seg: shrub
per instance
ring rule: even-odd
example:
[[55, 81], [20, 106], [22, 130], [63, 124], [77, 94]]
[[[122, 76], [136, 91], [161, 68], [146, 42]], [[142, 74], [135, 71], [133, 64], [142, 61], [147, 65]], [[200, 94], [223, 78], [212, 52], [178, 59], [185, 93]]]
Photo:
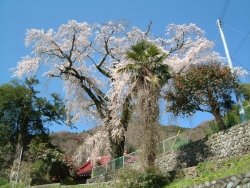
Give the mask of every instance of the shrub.
[[166, 186], [169, 182], [169, 176], [167, 173], [163, 173], [158, 170], [159, 169], [151, 168], [146, 168], [148, 169], [142, 171], [136, 170], [130, 167], [125, 167], [119, 171], [117, 175], [117, 176], [120, 181], [119, 182], [117, 185], [118, 187], [133, 188], [138, 188], [140, 187], [145, 188], [149, 188], [153, 187], [156, 188], [160, 188]]
[[37, 161], [33, 163], [32, 168], [33, 166], [32, 171], [32, 178], [38, 178], [45, 179], [49, 178], [47, 176], [47, 167], [44, 163], [43, 161], [39, 160], [37, 160]]
[[214, 121], [210, 121], [209, 124], [210, 127], [213, 131], [213, 133], [218, 133], [219, 132], [219, 128], [217, 123]]
[[177, 139], [176, 143], [172, 146], [172, 149], [177, 149], [183, 146], [188, 144], [189, 142], [189, 140], [183, 140]]
[[74, 185], [75, 184], [74, 179], [70, 177], [65, 177], [67, 178], [62, 179], [60, 183], [63, 185]]
[[234, 110], [227, 112], [227, 113], [224, 118], [225, 124], [227, 128], [227, 129], [236, 125], [240, 123], [240, 118], [236, 110]]
[[211, 136], [213, 133], [213, 131], [211, 130], [207, 130], [205, 129], [204, 131], [205, 137]]

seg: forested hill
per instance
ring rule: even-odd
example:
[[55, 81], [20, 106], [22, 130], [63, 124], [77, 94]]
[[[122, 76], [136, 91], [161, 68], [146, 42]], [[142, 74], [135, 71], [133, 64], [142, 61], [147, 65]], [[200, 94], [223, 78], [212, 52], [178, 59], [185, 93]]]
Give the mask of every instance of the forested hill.
[[67, 154], [67, 155], [72, 156], [78, 147], [83, 143], [86, 138], [92, 135], [96, 132], [101, 129], [100, 127], [96, 127], [91, 129], [90, 130], [77, 133], [68, 132], [66, 131], [54, 132], [50, 134], [51, 141], [53, 145], [58, 146], [60, 149], [61, 150]]
[[[83, 144], [85, 139], [101, 129], [101, 127], [96, 127], [87, 131], [77, 133], [65, 132], [67, 131], [55, 132], [51, 133], [50, 135], [52, 142], [52, 144], [57, 146], [64, 152], [68, 155], [71, 156], [73, 155], [79, 146]], [[160, 126], [160, 140], [164, 140], [171, 137], [175, 136], [178, 132], [180, 129], [180, 133], [185, 134], [188, 130], [188, 136], [193, 140], [197, 140], [204, 137], [206, 132], [211, 131], [211, 129], [208, 123], [210, 121], [205, 121], [193, 128], [194, 129], [185, 128], [177, 126]], [[130, 147], [132, 144], [132, 148], [137, 149], [137, 141], [133, 136], [133, 135], [135, 131], [133, 129], [129, 130], [128, 129], [127, 137], [129, 140]]]

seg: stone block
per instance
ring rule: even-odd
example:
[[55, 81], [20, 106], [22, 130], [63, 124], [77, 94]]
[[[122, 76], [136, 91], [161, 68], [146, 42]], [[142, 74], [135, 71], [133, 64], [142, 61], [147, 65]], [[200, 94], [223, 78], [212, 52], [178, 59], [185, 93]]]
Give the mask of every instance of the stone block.
[[243, 185], [248, 183], [249, 181], [250, 183], [250, 178], [244, 178], [242, 181], [242, 183]]

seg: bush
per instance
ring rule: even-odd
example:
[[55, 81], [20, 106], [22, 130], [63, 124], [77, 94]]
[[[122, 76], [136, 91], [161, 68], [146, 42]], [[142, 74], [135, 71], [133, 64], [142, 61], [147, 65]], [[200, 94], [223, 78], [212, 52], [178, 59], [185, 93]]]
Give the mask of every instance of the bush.
[[212, 129], [213, 133], [214, 135], [214, 133], [218, 133], [219, 132], [219, 128], [216, 122], [214, 120], [209, 122], [209, 127]]
[[52, 183], [52, 182], [46, 179], [38, 178], [32, 178], [30, 181], [30, 185], [32, 186], [37, 185], [41, 185], [48, 184]]
[[189, 144], [189, 140], [183, 140], [177, 139], [176, 143], [173, 145], [172, 149], [177, 149], [185, 145]]
[[157, 169], [153, 168], [149, 168], [143, 171], [136, 170], [131, 168], [132, 167], [125, 167], [119, 171], [117, 176], [120, 181], [119, 184], [117, 184], [118, 187], [131, 188], [140, 188], [138, 187], [147, 188], [153, 188], [151, 187], [157, 188], [161, 188], [165, 186], [169, 183], [169, 176], [166, 172], [165, 174], [161, 172]]
[[48, 179], [47, 174], [47, 166], [45, 165], [43, 161], [39, 160], [35, 162], [32, 167], [33, 167], [32, 170], [32, 178]]
[[205, 137], [211, 136], [213, 133], [213, 131], [211, 130], [207, 130], [205, 129], [204, 131]]
[[237, 112], [235, 111], [231, 111], [227, 112], [227, 113], [224, 118], [225, 124], [227, 129], [236, 125], [240, 123], [240, 118]]
[[74, 179], [70, 177], [65, 177], [67, 178], [62, 179], [60, 183], [63, 185], [74, 185], [75, 184]]

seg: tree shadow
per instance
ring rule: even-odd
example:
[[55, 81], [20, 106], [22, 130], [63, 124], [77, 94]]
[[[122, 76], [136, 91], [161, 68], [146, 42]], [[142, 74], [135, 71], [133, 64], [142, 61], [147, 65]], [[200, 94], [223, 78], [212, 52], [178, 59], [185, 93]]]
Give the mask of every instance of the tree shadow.
[[168, 172], [170, 176], [170, 180], [173, 180], [178, 175], [178, 171], [181, 169], [197, 166], [199, 163], [207, 161], [214, 157], [215, 155], [214, 153], [210, 151], [210, 146], [208, 146], [206, 141], [208, 140], [208, 136], [204, 138], [196, 141], [191, 141], [187, 144], [176, 149], [171, 151], [172, 153], [169, 152], [170, 158], [170, 163], [172, 164], [171, 168]]

